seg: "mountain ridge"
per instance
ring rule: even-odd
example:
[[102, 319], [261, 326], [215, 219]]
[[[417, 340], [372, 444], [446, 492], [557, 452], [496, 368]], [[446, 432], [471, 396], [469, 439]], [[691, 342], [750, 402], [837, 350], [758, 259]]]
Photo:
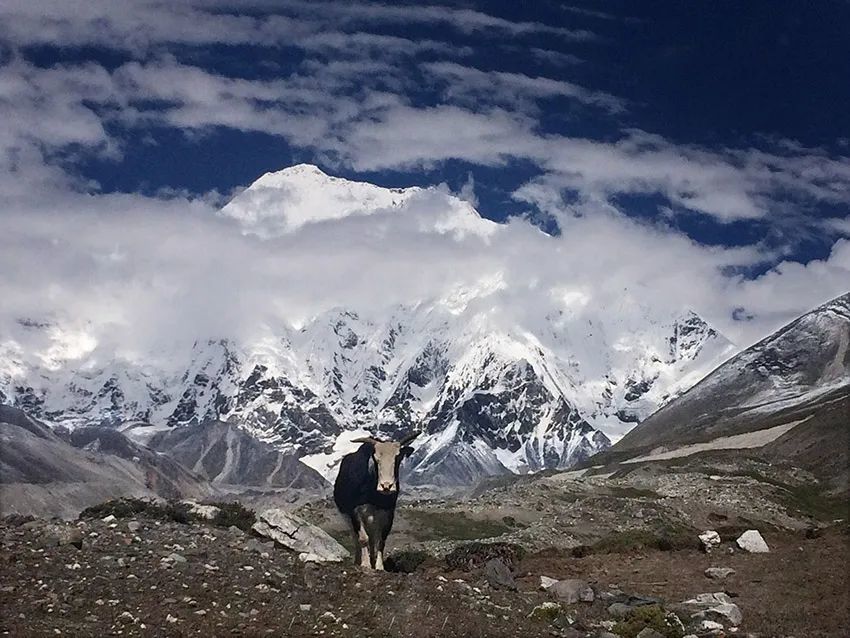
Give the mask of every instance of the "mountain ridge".
[[[736, 349], [734, 345], [691, 310], [659, 311], [624, 293], [613, 307], [588, 307], [588, 294], [568, 286], [542, 292], [536, 312], [506, 312], [516, 306], [501, 272], [486, 278], [457, 285], [439, 297], [364, 309], [335, 306], [303, 319], [260, 325], [251, 337], [198, 338], [190, 350], [164, 346], [155, 353], [135, 353], [132, 360], [100, 349], [61, 324], [30, 317], [13, 326], [12, 339], [0, 342], [0, 398], [51, 424], [68, 427], [146, 423], [170, 427], [190, 426], [212, 421], [230, 421], [281, 451], [295, 453], [330, 479], [351, 432], [366, 430], [388, 438], [415, 428], [424, 431], [408, 469], [412, 482], [443, 484], [473, 481], [493, 474], [565, 468], [610, 445], [611, 440], [688, 387]], [[343, 223], [370, 215], [410, 214], [429, 189], [388, 189], [331, 177], [314, 167], [302, 165], [263, 176], [221, 210], [244, 231], [270, 237], [320, 223]], [[479, 216], [470, 204], [440, 191], [446, 210], [429, 216], [417, 211], [418, 232], [488, 235], [500, 226]], [[330, 216], [322, 205], [342, 207]], [[27, 344], [42, 344], [34, 356]]]

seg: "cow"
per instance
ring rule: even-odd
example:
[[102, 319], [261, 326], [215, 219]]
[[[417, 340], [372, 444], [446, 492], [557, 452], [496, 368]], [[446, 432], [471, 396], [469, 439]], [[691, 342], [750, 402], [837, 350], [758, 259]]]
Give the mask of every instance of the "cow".
[[383, 554], [386, 540], [392, 527], [396, 505], [399, 494], [399, 467], [402, 460], [411, 455], [414, 449], [406, 445], [420, 434], [416, 432], [396, 441], [384, 441], [371, 437], [358, 438], [352, 441], [361, 444], [357, 450], [344, 456], [334, 485], [334, 500], [339, 511], [349, 520], [355, 541], [355, 562], [363, 567], [384, 570]]

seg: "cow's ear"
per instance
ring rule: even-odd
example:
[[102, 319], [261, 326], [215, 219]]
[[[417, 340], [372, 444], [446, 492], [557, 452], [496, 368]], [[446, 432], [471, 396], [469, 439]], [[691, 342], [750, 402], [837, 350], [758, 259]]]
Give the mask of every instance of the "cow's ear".
[[402, 459], [406, 458], [413, 454], [414, 450], [414, 448], [409, 446], [403, 446], [400, 450], [400, 455]]

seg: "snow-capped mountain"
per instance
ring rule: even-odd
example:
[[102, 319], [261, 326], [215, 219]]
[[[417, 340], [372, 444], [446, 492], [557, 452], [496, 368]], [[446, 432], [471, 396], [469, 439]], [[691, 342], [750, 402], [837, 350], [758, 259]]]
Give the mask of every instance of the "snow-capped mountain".
[[[15, 405], [46, 422], [68, 426], [145, 422], [164, 429], [215, 420], [235, 422], [263, 441], [304, 456], [302, 461], [329, 477], [355, 432], [370, 431], [386, 437], [421, 428], [416, 453], [407, 465], [408, 481], [423, 484], [459, 484], [502, 473], [567, 467], [610, 445], [606, 432], [620, 433], [696, 382], [736, 350], [732, 344], [691, 311], [660, 312], [625, 294], [613, 308], [587, 308], [577, 292], [540, 290], [539, 311], [520, 314], [503, 312], [513, 301], [498, 275], [454, 288], [450, 294], [387, 307], [330, 308], [304, 321], [282, 319], [251, 338], [199, 338], [189, 350], [181, 344], [164, 345], [149, 355], [124, 356], [86, 344], [80, 333], [57, 321], [27, 317], [5, 328], [0, 340], [0, 401]], [[264, 176], [220, 211], [243, 232], [271, 238], [317, 224], [331, 224], [351, 216], [418, 215], [417, 202], [428, 189], [387, 189], [330, 177], [314, 167], [299, 166]], [[479, 216], [468, 203], [449, 196], [441, 214], [417, 217], [421, 232], [488, 237], [500, 226]]]
[[[625, 436], [614, 449], [618, 453], [661, 446], [674, 447], [767, 428], [788, 423], [801, 423], [816, 415], [827, 404], [845, 403], [850, 393], [850, 293], [846, 293], [802, 316], [729, 360], [677, 399], [671, 402]], [[834, 435], [839, 447], [846, 447], [847, 418], [846, 413]], [[824, 456], [838, 451], [822, 449]]]

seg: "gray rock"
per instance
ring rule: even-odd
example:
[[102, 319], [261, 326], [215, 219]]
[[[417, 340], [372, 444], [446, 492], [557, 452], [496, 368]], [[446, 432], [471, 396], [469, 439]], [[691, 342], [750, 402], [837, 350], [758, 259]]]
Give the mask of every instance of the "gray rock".
[[637, 634], [637, 638], [666, 638], [661, 634], [650, 627], [646, 627]]
[[511, 571], [501, 559], [497, 558], [493, 558], [486, 563], [484, 567], [484, 574], [487, 581], [493, 589], [506, 589], [512, 591], [517, 591], [517, 585]]
[[706, 569], [704, 573], [706, 577], [713, 579], [724, 579], [733, 575], [737, 572], [733, 568], [720, 567], [711, 567]]
[[576, 579], [568, 579], [559, 581], [549, 587], [548, 591], [567, 604], [572, 604], [580, 601], [585, 602], [593, 602], [594, 598], [594, 593], [591, 587], [585, 581]]
[[743, 619], [742, 613], [736, 604], [728, 603], [722, 603], [705, 611], [706, 617], [733, 626], [738, 626], [742, 623]]
[[747, 530], [737, 539], [736, 543], [740, 549], [752, 553], [767, 553], [770, 551], [768, 546], [761, 535], [757, 530]]
[[546, 576], [540, 575], [540, 588], [547, 591], [551, 587], [558, 582], [557, 580]]
[[185, 500], [180, 502], [188, 507], [190, 513], [202, 519], [209, 520], [214, 520], [221, 510], [217, 506], [209, 505], [203, 505], [191, 500]]
[[708, 607], [720, 604], [732, 604], [732, 599], [724, 592], [716, 592], [714, 593], [703, 593], [699, 594], [694, 598], [686, 600], [683, 604], [690, 605], [699, 605]]
[[341, 561], [349, 556], [349, 552], [326, 532], [295, 515], [278, 508], [273, 508], [264, 511], [258, 515], [258, 519], [251, 529], [258, 534], [274, 541], [298, 553], [308, 555], [315, 561]]
[[134, 533], [138, 532], [141, 527], [140, 523], [136, 521], [131, 521], [127, 523], [128, 532]]
[[39, 544], [44, 547], [60, 546], [71, 545], [81, 549], [84, 536], [80, 529], [75, 527], [56, 524], [54, 525], [47, 525], [41, 533]]
[[610, 605], [607, 609], [608, 614], [613, 617], [619, 619], [624, 618], [632, 611], [632, 607], [624, 603], [617, 602]]
[[714, 530], [707, 530], [698, 536], [698, 537], [702, 544], [703, 548], [706, 553], [710, 553], [714, 547], [719, 546], [721, 539], [718, 532]]

